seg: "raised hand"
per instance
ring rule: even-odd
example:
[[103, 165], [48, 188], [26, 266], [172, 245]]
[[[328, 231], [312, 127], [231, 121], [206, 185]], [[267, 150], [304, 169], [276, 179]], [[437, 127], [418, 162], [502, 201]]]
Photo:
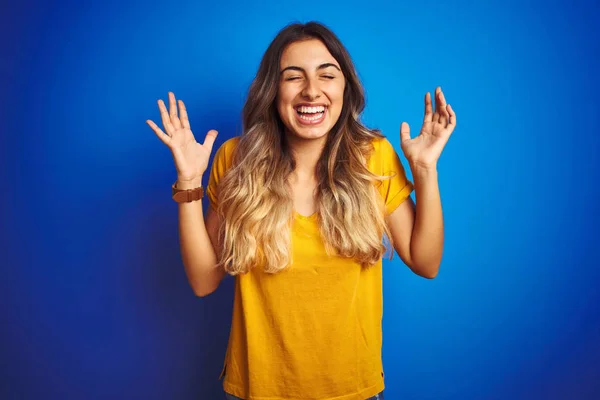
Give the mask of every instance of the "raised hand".
[[168, 112], [162, 99], [158, 100], [158, 104], [164, 128], [166, 133], [161, 130], [152, 120], [145, 121], [152, 129], [161, 141], [167, 145], [173, 154], [179, 182], [201, 181], [202, 176], [208, 167], [209, 158], [218, 132], [215, 130], [208, 131], [203, 144], [197, 142], [191, 130], [186, 108], [182, 100], [179, 100], [179, 117], [174, 93], [169, 92], [169, 110]]
[[430, 94], [428, 91], [425, 96], [425, 114], [422, 128], [420, 134], [411, 140], [410, 133], [410, 129], [408, 123], [402, 121], [400, 134], [401, 140], [401, 147], [405, 156], [412, 167], [423, 168], [435, 168], [440, 155], [456, 125], [456, 115], [450, 105], [446, 103], [445, 97], [440, 87], [437, 87], [435, 91], [436, 100], [435, 101], [436, 108], [434, 114]]

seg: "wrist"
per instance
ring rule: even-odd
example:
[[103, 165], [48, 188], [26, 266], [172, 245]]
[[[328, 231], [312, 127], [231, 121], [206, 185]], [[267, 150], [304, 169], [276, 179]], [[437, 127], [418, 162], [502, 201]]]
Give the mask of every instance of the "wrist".
[[176, 184], [176, 188], [185, 190], [190, 189], [194, 189], [198, 187], [202, 186], [202, 176], [192, 179], [188, 179], [186, 180], [178, 178]]
[[433, 163], [428, 163], [426, 164], [418, 162], [414, 162], [410, 160], [408, 160], [409, 165], [412, 172], [415, 173], [429, 173], [437, 171], [437, 162]]
[[411, 170], [414, 180], [418, 180], [437, 179], [438, 172], [436, 166], [427, 166], [417, 165], [411, 164]]

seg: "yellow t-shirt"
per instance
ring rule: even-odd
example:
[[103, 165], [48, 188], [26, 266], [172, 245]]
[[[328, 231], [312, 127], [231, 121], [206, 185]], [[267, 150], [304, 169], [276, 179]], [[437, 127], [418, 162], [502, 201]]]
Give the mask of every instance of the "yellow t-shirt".
[[[231, 331], [222, 374], [224, 391], [247, 400], [307, 400], [311, 399], [362, 400], [375, 395], [385, 389], [381, 356], [382, 340], [382, 260], [372, 267], [365, 269], [351, 259], [328, 256], [321, 240], [315, 215], [308, 217], [296, 213], [292, 231], [293, 264], [281, 272], [270, 275], [257, 268], [236, 277]], [[413, 188], [395, 151], [387, 139], [377, 139], [373, 141], [375, 149], [368, 162], [369, 170], [379, 175], [396, 175], [379, 185], [379, 191], [385, 200], [386, 210], [389, 214], [409, 196]], [[240, 139], [236, 137], [225, 142], [218, 150], [212, 165], [207, 191], [212, 207], [216, 209], [218, 180], [232, 164], [232, 153]]]

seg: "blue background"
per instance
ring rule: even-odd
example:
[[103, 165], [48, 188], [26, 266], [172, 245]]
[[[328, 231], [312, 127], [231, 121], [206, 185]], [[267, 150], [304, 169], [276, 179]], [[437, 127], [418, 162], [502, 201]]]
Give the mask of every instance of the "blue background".
[[240, 111], [261, 57], [276, 32], [289, 22], [317, 20], [329, 25], [349, 49], [367, 91], [366, 124], [383, 130], [407, 164], [399, 145], [399, 123], [407, 121], [416, 135], [423, 117], [423, 95], [440, 84], [458, 116], [458, 125], [438, 164], [446, 230], [446, 246], [440, 273], [434, 281], [413, 275], [397, 257], [384, 263], [384, 359], [387, 399], [600, 399], [600, 310], [598, 246], [599, 152], [598, 110], [600, 106], [598, 11], [591, 3], [544, 1], [486, 3], [443, 1], [389, 3], [332, 1], [322, 3], [270, 2], [132, 2], [20, 2], [2, 6], [2, 167], [4, 186], [1, 210], [4, 260], [1, 281], [0, 399], [222, 399], [220, 373], [231, 317], [233, 279], [227, 278], [216, 292], [205, 298], [195, 297], [186, 280], [178, 248], [177, 207], [170, 197], [170, 187], [176, 176], [171, 154], [144, 122], [149, 118], [160, 124], [156, 101], [172, 91], [187, 104], [194, 133], [201, 139], [210, 128], [220, 130], [217, 145], [240, 132]]

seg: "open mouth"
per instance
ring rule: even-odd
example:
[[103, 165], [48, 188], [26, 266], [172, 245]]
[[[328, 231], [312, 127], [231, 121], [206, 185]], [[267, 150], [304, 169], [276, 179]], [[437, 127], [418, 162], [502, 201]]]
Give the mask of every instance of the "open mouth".
[[306, 106], [299, 106], [295, 108], [298, 119], [301, 123], [311, 125], [319, 123], [323, 120], [327, 110], [327, 106], [314, 106], [310, 107]]

